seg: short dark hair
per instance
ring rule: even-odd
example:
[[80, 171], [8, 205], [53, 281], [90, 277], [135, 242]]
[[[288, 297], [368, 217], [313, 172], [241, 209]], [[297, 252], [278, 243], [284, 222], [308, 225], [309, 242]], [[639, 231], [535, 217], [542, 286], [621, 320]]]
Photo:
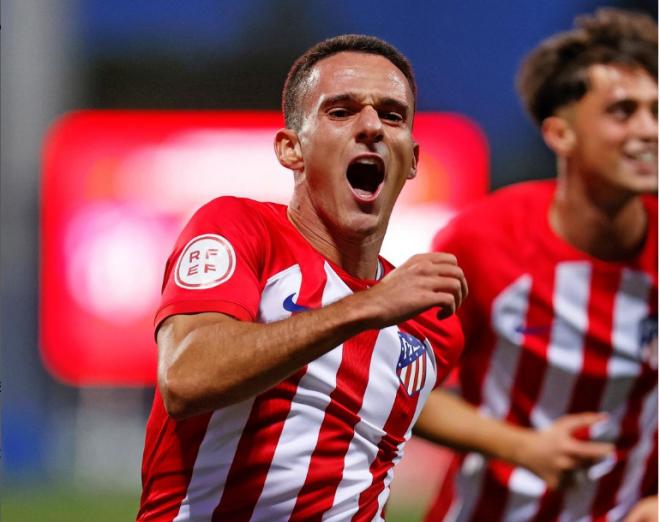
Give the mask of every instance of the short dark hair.
[[524, 59], [517, 77], [517, 87], [525, 107], [536, 123], [540, 125], [544, 119], [554, 114], [559, 109], [582, 98], [589, 88], [587, 69], [594, 64], [615, 64], [644, 69], [657, 81], [657, 65], [658, 45], [657, 24], [652, 18], [644, 14], [612, 8], [601, 8], [592, 15], [575, 17], [575, 29], [555, 35], [545, 40]]
[[409, 82], [414, 98], [416, 98], [417, 89], [412, 66], [406, 57], [393, 46], [383, 40], [373, 36], [353, 34], [347, 34], [333, 37], [318, 43], [309, 49], [294, 62], [287, 76], [282, 93], [282, 108], [286, 126], [292, 129], [299, 130], [302, 123], [301, 101], [304, 94], [305, 82], [314, 66], [320, 61], [335, 54], [342, 52], [356, 52], [380, 55], [386, 58], [391, 62], [402, 72]]

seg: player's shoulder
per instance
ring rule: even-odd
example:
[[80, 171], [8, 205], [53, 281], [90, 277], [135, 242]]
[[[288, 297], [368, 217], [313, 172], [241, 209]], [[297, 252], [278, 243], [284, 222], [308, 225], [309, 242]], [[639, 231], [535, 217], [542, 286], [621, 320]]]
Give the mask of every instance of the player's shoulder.
[[475, 241], [492, 240], [504, 234], [509, 239], [515, 239], [516, 231], [538, 214], [545, 212], [545, 208], [549, 203], [556, 187], [556, 182], [552, 180], [541, 180], [516, 183], [499, 189], [470, 204], [453, 217], [445, 229], [439, 231], [434, 244], [437, 248], [442, 243], [468, 242], [473, 245]]
[[235, 196], [221, 196], [211, 200], [199, 208], [198, 213], [207, 214], [214, 214], [218, 212], [230, 212], [239, 214], [254, 215], [255, 213], [259, 215], [271, 213], [276, 209], [281, 209], [285, 206], [276, 203], [259, 201], [248, 198]]
[[202, 205], [193, 215], [192, 220], [226, 224], [230, 223], [259, 224], [269, 224], [273, 222], [281, 221], [286, 215], [286, 206], [275, 203], [258, 201], [248, 198], [233, 196], [220, 196]]
[[480, 216], [488, 216], [498, 219], [516, 219], [527, 214], [530, 208], [535, 208], [543, 202], [550, 200], [556, 188], [556, 180], [537, 180], [517, 183], [500, 188], [477, 202], [467, 211], [465, 215]]
[[197, 209], [188, 220], [179, 238], [179, 242], [198, 236], [206, 234], [214, 234], [219, 235], [233, 242], [246, 243], [258, 243], [274, 235], [286, 227], [286, 207], [275, 203], [261, 202], [246, 198], [231, 196], [221, 196], [206, 203]]

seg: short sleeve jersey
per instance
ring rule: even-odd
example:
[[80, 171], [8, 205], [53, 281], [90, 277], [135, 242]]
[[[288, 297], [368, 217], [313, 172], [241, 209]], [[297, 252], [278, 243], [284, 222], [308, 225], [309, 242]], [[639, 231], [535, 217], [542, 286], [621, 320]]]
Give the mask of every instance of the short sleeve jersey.
[[[176, 422], [167, 415], [157, 390], [148, 424], [142, 469], [143, 489], [138, 520], [269, 520], [381, 520], [394, 466], [402, 457], [403, 446], [428, 394], [448, 373], [462, 347], [462, 333], [456, 317], [439, 321], [433, 308], [411, 320], [379, 330], [366, 330], [323, 355], [262, 394], [212, 412]], [[156, 326], [173, 314], [219, 312], [243, 321], [268, 323], [319, 308], [379, 283], [352, 277], [318, 253], [290, 223], [284, 206], [225, 196], [202, 207], [185, 227], [167, 263], [161, 303], [156, 316]], [[381, 258], [385, 274], [394, 268]]]
[[455, 253], [469, 283], [470, 295], [458, 313], [465, 333], [465, 348], [457, 376], [461, 395], [487, 415], [519, 425], [542, 429], [564, 414], [588, 411], [606, 411], [610, 417], [581, 436], [615, 442], [616, 454], [579, 474], [574, 486], [562, 491], [548, 492], [543, 481], [526, 470], [470, 453], [464, 460], [453, 483], [444, 483], [427, 520], [492, 521], [585, 520], [619, 520], [640, 497], [657, 493], [657, 198], [644, 198], [648, 219], [647, 239], [639, 255], [628, 262], [605, 262], [582, 253], [558, 237], [548, 225], [549, 208], [557, 184], [553, 181], [524, 182], [498, 191], [459, 215], [435, 237], [433, 249]]

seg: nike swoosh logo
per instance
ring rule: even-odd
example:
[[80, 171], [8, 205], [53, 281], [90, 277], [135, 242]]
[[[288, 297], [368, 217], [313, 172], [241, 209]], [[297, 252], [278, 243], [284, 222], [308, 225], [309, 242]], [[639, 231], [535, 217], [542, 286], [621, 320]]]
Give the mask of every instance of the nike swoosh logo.
[[306, 311], [311, 309], [305, 306], [300, 305], [294, 302], [294, 296], [297, 294], [293, 293], [286, 297], [282, 304], [285, 310], [292, 313]]
[[515, 328], [515, 332], [525, 335], [543, 335], [548, 333], [551, 329], [553, 325], [542, 325], [528, 326], [520, 325]]

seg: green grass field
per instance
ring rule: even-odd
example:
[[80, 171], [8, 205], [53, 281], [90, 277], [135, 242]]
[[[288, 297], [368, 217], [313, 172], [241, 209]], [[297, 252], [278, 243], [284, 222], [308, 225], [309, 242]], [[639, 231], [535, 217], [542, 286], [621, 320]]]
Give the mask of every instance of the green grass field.
[[0, 521], [5, 522], [111, 522], [134, 521], [137, 510], [139, 493], [131, 494], [114, 491], [86, 491], [71, 487], [62, 486], [58, 487], [49, 486], [45, 488], [18, 488], [14, 487], [4, 488], [1, 496]]
[[[51, 485], [40, 488], [9, 487], [3, 489], [1, 497], [0, 522], [127, 522], [134, 521], [137, 510], [139, 493], [129, 493], [113, 491], [87, 491], [64, 485], [57, 487]], [[388, 511], [388, 522], [415, 522], [420, 520], [421, 515], [414, 507], [392, 506]]]

